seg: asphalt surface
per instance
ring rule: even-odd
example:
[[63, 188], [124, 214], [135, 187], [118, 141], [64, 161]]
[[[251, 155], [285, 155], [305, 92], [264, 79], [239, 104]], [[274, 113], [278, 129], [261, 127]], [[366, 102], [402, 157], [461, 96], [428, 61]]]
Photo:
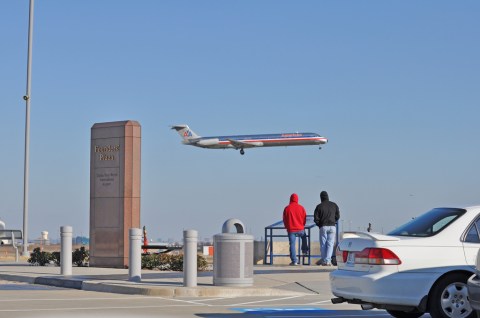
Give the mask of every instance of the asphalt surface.
[[385, 311], [361, 311], [358, 306], [345, 304], [333, 305], [330, 301], [317, 294], [307, 295], [283, 296], [193, 297], [170, 297], [135, 295], [95, 292], [33, 284], [4, 281], [0, 281], [0, 317], [17, 318], [53, 318], [58, 317], [87, 318], [98, 317], [104, 318], [111, 317], [121, 318], [128, 317], [199, 317], [212, 318], [223, 317], [240, 318], [309, 317], [339, 318], [372, 317], [389, 317]]
[[[141, 282], [128, 282], [128, 269], [73, 267], [71, 276], [61, 276], [59, 267], [49, 266], [43, 267], [31, 266], [27, 263], [0, 263], [0, 317], [19, 318], [42, 317], [103, 317], [195, 317], [216, 318], [220, 317], [241, 318], [321, 317], [325, 318], [390, 317], [384, 310], [362, 311], [358, 305], [344, 304], [333, 304], [329, 301], [333, 296], [330, 290], [329, 273], [337, 267], [305, 266], [292, 267], [286, 266], [258, 265], [254, 267], [254, 284], [249, 287], [235, 287], [213, 286], [213, 272], [198, 272], [198, 287], [183, 287], [183, 273], [143, 270]], [[427, 314], [421, 317], [431, 317]]]

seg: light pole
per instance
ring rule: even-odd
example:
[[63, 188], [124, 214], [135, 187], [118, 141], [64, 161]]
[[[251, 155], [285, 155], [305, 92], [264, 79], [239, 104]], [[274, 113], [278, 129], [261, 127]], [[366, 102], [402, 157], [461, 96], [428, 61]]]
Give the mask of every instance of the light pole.
[[30, 0], [29, 13], [28, 47], [27, 60], [27, 78], [26, 93], [23, 98], [26, 103], [25, 139], [25, 148], [24, 171], [24, 187], [23, 222], [23, 249], [22, 256], [29, 256], [28, 249], [28, 200], [29, 178], [29, 146], [30, 124], [30, 109], [31, 75], [32, 53], [33, 24], [34, 10], [34, 0]]

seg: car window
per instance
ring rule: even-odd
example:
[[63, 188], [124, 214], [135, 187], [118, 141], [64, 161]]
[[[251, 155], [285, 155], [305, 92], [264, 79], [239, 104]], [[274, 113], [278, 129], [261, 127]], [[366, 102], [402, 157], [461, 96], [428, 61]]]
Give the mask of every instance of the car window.
[[432, 226], [432, 230], [434, 233], [439, 231], [451, 222], [455, 217], [455, 215], [451, 215], [444, 218], [439, 221]]
[[451, 224], [467, 211], [463, 209], [451, 208], [436, 208], [413, 219], [407, 223], [388, 233], [388, 235], [403, 236], [409, 236], [424, 237], [436, 235]]
[[465, 242], [476, 243], [480, 243], [479, 229], [480, 227], [480, 219], [477, 219], [474, 224], [471, 225], [470, 229], [469, 229], [465, 238]]

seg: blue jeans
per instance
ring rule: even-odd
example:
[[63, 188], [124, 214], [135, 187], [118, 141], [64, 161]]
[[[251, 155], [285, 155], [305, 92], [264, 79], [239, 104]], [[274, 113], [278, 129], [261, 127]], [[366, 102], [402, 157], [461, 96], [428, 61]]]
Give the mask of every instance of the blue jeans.
[[296, 232], [289, 232], [288, 234], [290, 249], [290, 257], [292, 262], [297, 263], [296, 246], [296, 238], [299, 237], [301, 238], [301, 249], [304, 254], [308, 253], [308, 249], [307, 236], [304, 230]]
[[331, 259], [333, 254], [333, 250], [335, 241], [336, 231], [336, 227], [334, 226], [323, 226], [319, 228], [320, 232], [320, 243], [321, 257], [323, 262], [326, 263], [331, 263]]

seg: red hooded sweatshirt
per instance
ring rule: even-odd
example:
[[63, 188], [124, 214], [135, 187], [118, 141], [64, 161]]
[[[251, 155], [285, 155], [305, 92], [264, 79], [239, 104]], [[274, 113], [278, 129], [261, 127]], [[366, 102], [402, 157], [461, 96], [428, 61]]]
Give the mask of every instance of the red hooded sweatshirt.
[[303, 206], [298, 203], [298, 194], [293, 193], [290, 198], [290, 204], [285, 207], [283, 214], [283, 221], [286, 229], [288, 233], [293, 232], [303, 231], [306, 223], [306, 212]]

